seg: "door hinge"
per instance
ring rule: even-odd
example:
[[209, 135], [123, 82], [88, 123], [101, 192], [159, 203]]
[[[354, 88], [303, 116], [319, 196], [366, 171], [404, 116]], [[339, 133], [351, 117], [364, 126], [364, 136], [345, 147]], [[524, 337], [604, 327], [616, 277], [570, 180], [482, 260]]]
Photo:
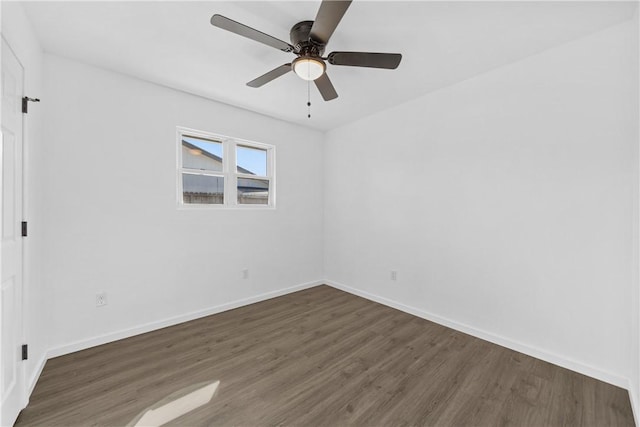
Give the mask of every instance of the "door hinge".
[[28, 113], [28, 103], [29, 101], [34, 102], [40, 102], [40, 99], [36, 98], [30, 98], [25, 96], [25, 97], [22, 98], [22, 113]]
[[27, 344], [23, 344], [22, 347], [22, 360], [27, 360], [28, 358], [28, 346]]
[[28, 229], [27, 221], [22, 221], [21, 226], [21, 231], [22, 237], [27, 237], [27, 233]]

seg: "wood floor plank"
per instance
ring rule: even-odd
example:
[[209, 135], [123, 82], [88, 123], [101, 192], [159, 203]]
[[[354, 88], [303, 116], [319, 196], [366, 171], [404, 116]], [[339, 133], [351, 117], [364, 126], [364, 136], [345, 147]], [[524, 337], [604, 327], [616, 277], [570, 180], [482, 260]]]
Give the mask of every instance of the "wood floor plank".
[[177, 426], [243, 425], [384, 426], [634, 426], [628, 393], [622, 389], [327, 286], [317, 287], [49, 360], [37, 384], [28, 406], [20, 415], [16, 426], [124, 426], [151, 406], [170, 395], [202, 382], [220, 380], [220, 386], [211, 402], [166, 424]]

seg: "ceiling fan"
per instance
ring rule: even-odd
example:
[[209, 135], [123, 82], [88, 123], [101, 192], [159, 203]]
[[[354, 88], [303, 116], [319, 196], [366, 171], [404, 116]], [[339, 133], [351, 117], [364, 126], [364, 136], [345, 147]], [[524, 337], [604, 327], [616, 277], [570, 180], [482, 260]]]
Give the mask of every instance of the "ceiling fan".
[[293, 70], [299, 77], [305, 80], [313, 80], [324, 100], [328, 101], [339, 97], [326, 72], [326, 62], [332, 65], [368, 67], [372, 68], [393, 69], [397, 68], [402, 58], [401, 54], [391, 53], [345, 52], [338, 51], [332, 52], [326, 57], [322, 56], [331, 36], [350, 5], [352, 1], [323, 0], [314, 21], [301, 21], [294, 25], [290, 31], [291, 44], [218, 14], [213, 15], [211, 19], [212, 25], [270, 46], [285, 52], [290, 52], [298, 56], [290, 63], [286, 63], [247, 83], [251, 87], [257, 88]]

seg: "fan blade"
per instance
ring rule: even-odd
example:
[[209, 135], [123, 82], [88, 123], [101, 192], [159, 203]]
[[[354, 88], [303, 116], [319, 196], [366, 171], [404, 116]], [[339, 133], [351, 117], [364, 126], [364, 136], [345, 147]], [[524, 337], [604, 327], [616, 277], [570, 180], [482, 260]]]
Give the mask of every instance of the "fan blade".
[[391, 69], [396, 69], [400, 63], [402, 56], [401, 54], [379, 53], [353, 52], [333, 52], [328, 55], [328, 62], [333, 65], [352, 66]]
[[328, 76], [325, 71], [318, 79], [314, 80], [315, 84], [322, 96], [325, 101], [329, 101], [334, 99], [338, 97], [338, 95]]
[[239, 35], [270, 46], [285, 52], [291, 52], [295, 49], [291, 45], [274, 37], [247, 26], [225, 17], [221, 15], [216, 14], [212, 16], [210, 21], [213, 26], [232, 32]]
[[346, 1], [328, 0], [323, 0], [321, 4], [310, 32], [310, 38], [317, 42], [326, 45], [351, 3], [351, 0]]
[[280, 66], [251, 81], [247, 83], [247, 87], [248, 86], [256, 88], [260, 87], [269, 82], [283, 75], [292, 70], [290, 63]]

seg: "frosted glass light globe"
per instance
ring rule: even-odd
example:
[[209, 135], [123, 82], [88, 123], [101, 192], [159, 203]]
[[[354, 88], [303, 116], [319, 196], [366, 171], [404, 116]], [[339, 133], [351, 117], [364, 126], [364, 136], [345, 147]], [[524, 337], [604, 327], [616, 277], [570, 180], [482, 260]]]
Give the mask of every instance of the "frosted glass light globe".
[[301, 78], [308, 81], [315, 80], [320, 77], [324, 73], [326, 66], [322, 60], [316, 58], [302, 57], [298, 57], [293, 62], [293, 68], [295, 73]]

